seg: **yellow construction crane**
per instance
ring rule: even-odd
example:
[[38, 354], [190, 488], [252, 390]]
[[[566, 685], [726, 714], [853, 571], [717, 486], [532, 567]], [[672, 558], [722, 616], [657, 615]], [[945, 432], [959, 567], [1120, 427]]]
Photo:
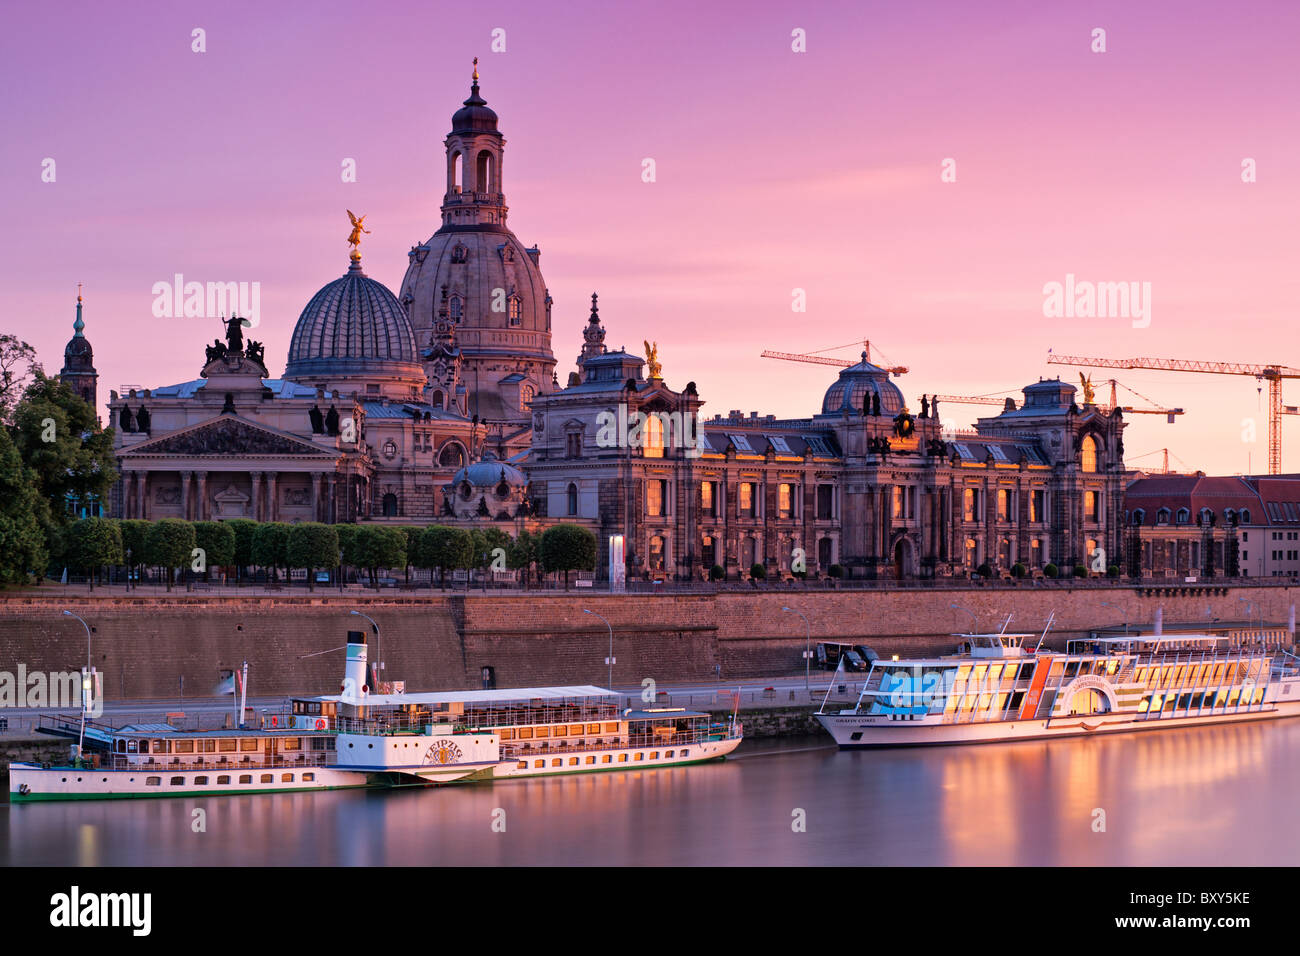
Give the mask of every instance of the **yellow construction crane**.
[[[1110, 402], [1098, 406], [1108, 412], [1118, 407], [1126, 414], [1145, 414], [1164, 415], [1169, 423], [1174, 423], [1176, 416], [1185, 414], [1184, 409], [1163, 407], [1114, 379], [1107, 380], [1111, 388]], [[960, 404], [975, 404], [1004, 406], [1006, 401], [1006, 397], [984, 396], [937, 395], [933, 398], [939, 401]], [[1145, 401], [1152, 402], [1149, 407], [1126, 405], [1118, 405], [1117, 388], [1122, 388]]]
[[[765, 350], [760, 353], [760, 357], [825, 365], [843, 368], [851, 367], [858, 362], [825, 357], [812, 353], [792, 353], [770, 350]], [[908, 372], [908, 367], [896, 366], [881, 366], [897, 377]], [[869, 340], [863, 340], [861, 344], [865, 352], [867, 361], [872, 361], [871, 354], [871, 346]], [[859, 343], [856, 342], [818, 351], [830, 351], [851, 346], [856, 347]], [[884, 356], [879, 356], [886, 361]]]
[[1142, 357], [1126, 359], [1108, 359], [1054, 354], [1049, 351], [1048, 364], [1202, 373], [1248, 375], [1269, 383], [1269, 411], [1268, 428], [1269, 474], [1281, 474], [1281, 450], [1280, 419], [1282, 415], [1300, 414], [1300, 407], [1283, 405], [1281, 399], [1281, 380], [1300, 378], [1300, 369], [1274, 364], [1252, 364]]

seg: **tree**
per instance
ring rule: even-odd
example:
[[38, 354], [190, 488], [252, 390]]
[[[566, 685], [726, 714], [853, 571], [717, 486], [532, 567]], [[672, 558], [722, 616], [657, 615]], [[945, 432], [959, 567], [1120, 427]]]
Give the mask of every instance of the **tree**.
[[595, 535], [583, 526], [565, 523], [556, 525], [546, 530], [541, 536], [540, 551], [543, 566], [547, 572], [564, 571], [565, 591], [569, 587], [569, 572], [575, 570], [595, 570], [597, 556], [597, 543]]
[[402, 526], [399, 530], [403, 533], [405, 540], [404, 550], [405, 554], [405, 563], [404, 570], [406, 583], [410, 584], [410, 568], [414, 566], [418, 554], [419, 540], [424, 528], [413, 526]]
[[271, 570], [272, 580], [276, 580], [277, 569], [288, 566], [286, 549], [289, 525], [277, 522], [260, 523], [253, 537], [252, 552], [252, 563]]
[[1058, 578], [1059, 570], [1058, 566], [1053, 563], [1048, 563], [1043, 569], [1045, 577], [1051, 579]]
[[253, 559], [253, 540], [259, 523], [250, 519], [238, 518], [226, 522], [227, 526], [231, 528], [235, 536], [235, 547], [232, 562], [236, 567], [237, 580], [243, 569], [255, 563]]
[[205, 581], [210, 567], [222, 567], [234, 563], [236, 550], [236, 532], [226, 522], [212, 521], [195, 522], [196, 547], [203, 551], [205, 560], [203, 571]]
[[0, 334], [0, 424], [11, 424], [13, 409], [26, 387], [33, 371], [41, 368], [36, 361], [36, 351], [28, 343], [8, 334]]
[[766, 578], [766, 567], [761, 563], [754, 563], [750, 569], [750, 576], [753, 581], [760, 581]]
[[106, 518], [88, 517], [72, 523], [67, 530], [66, 546], [70, 565], [87, 570], [91, 591], [99, 570], [102, 566], [122, 564], [123, 550], [121, 530], [116, 521]]
[[358, 553], [358, 566], [366, 568], [369, 572], [371, 586], [379, 588], [377, 573], [379, 568], [392, 568], [405, 566], [407, 560], [406, 551], [406, 536], [403, 528], [371, 525], [359, 527], [355, 546]]
[[523, 529], [511, 543], [507, 550], [507, 564], [510, 569], [521, 571], [525, 589], [529, 585], [533, 566], [540, 560], [539, 552], [540, 536]]
[[19, 453], [5, 428], [0, 427], [0, 582], [26, 583], [29, 572], [34, 572], [38, 579], [43, 578], [48, 562], [47, 539], [38, 516], [46, 507], [36, 491], [33, 474], [23, 464]]
[[35, 378], [27, 388], [14, 411], [13, 439], [24, 462], [35, 474], [38, 492], [47, 503], [52, 522], [65, 525], [69, 520], [68, 501], [106, 500], [109, 489], [118, 477], [113, 448], [113, 429], [100, 429], [93, 409], [59, 378], [48, 378], [37, 368]]
[[438, 570], [440, 588], [445, 587], [445, 571], [469, 568], [473, 559], [473, 547], [470, 534], [462, 529], [435, 525], [424, 529], [420, 537], [419, 552], [419, 567]]
[[359, 550], [362, 527], [351, 523], [341, 523], [334, 525], [339, 542], [339, 549], [342, 555], [341, 565], [357, 568], [362, 566], [362, 555]]
[[142, 519], [126, 519], [118, 522], [122, 539], [124, 559], [129, 575], [134, 567], [145, 563], [147, 552], [147, 536], [152, 523]]
[[307, 569], [308, 590], [314, 590], [314, 573], [317, 568], [332, 569], [339, 565], [338, 535], [332, 526], [317, 522], [304, 522], [289, 526], [286, 543], [286, 565], [290, 567]]
[[152, 523], [145, 540], [145, 563], [167, 569], [167, 588], [170, 592], [175, 569], [183, 567], [192, 560], [196, 544], [194, 525], [182, 519], [166, 518]]
[[709, 573], [709, 579], [716, 582], [725, 579], [726, 573], [725, 568], [721, 565], [715, 564], [711, 566]]

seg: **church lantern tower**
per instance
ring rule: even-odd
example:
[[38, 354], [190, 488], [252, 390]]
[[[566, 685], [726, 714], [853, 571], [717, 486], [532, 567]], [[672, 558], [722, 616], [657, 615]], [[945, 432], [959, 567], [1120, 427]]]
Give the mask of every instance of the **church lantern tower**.
[[98, 373], [94, 366], [93, 349], [89, 341], [84, 337], [83, 300], [79, 283], [76, 310], [76, 317], [73, 324], [74, 335], [65, 347], [64, 364], [59, 374], [60, 379], [71, 387], [75, 393], [90, 405], [93, 409], [97, 409], [97, 389]]

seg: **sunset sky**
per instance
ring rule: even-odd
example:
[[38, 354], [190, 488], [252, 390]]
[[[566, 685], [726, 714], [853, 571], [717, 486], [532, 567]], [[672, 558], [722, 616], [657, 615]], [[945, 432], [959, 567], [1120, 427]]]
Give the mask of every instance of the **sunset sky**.
[[[1046, 365], [1047, 351], [1109, 357], [1149, 356], [1298, 365], [1295, 304], [1300, 295], [1300, 73], [1300, 4], [1284, 2], [1096, 3], [601, 3], [223, 2], [28, 5], [8, 11], [0, 49], [5, 94], [0, 159], [4, 218], [0, 265], [9, 303], [0, 329], [32, 342], [49, 372], [60, 368], [79, 281], [85, 283], [87, 335], [94, 347], [103, 404], [111, 387], [163, 385], [198, 377], [205, 345], [222, 333], [216, 320], [153, 317], [153, 284], [172, 280], [261, 282], [261, 339], [272, 374], [280, 375], [294, 322], [314, 291], [347, 269], [347, 208], [366, 215], [364, 269], [396, 291], [411, 247], [438, 228], [449, 118], [467, 95], [472, 57], [479, 56], [483, 96], [501, 117], [509, 224], [525, 245], [536, 243], [555, 306], [553, 346], [562, 383], [579, 350], [591, 292], [598, 290], [610, 347], [656, 340], [670, 387], [696, 380], [708, 414], [736, 409], [802, 417], [816, 412], [836, 369], [759, 359], [760, 350], [815, 351], [866, 339], [911, 372], [897, 381], [916, 410], [921, 393], [1004, 394], [1046, 375], [1078, 380], [1079, 369]], [[1131, 466], [1158, 465], [1162, 446], [1188, 467], [1219, 474], [1267, 469], [1266, 390], [1252, 378], [1121, 370], [1116, 377], [1158, 403], [1187, 409], [1177, 424], [1135, 415], [1124, 441]], [[1129, 318], [1045, 318], [1043, 286], [1070, 274], [1082, 281], [1151, 283], [1151, 324], [1138, 329]], [[1283, 420], [1283, 469], [1300, 472], [1300, 417]], [[988, 409], [947, 406], [963, 426]], [[343, 158], [357, 159], [358, 182], [340, 182]], [[193, 28], [206, 30], [206, 53], [190, 52]], [[506, 53], [491, 53], [492, 29], [506, 30]], [[806, 289], [807, 312], [792, 312], [792, 289]], [[806, 30], [807, 53], [791, 51], [793, 29]], [[1242, 160], [1255, 160], [1258, 182], [1242, 183]], [[1106, 53], [1091, 52], [1093, 29], [1106, 30]], [[41, 182], [43, 159], [56, 160], [56, 182]], [[644, 158], [655, 160], [657, 181], [641, 181]], [[1300, 382], [1290, 382], [1283, 400], [1300, 405]], [[955, 160], [956, 182], [940, 180], [944, 160]], [[1255, 441], [1243, 441], [1243, 419], [1255, 419]]]

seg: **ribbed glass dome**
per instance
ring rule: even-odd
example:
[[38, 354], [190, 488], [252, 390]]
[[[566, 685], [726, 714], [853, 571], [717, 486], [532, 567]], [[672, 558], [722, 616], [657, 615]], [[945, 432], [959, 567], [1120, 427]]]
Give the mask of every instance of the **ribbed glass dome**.
[[823, 414], [837, 414], [844, 410], [861, 415], [867, 395], [880, 394], [881, 414], [892, 416], [900, 412], [905, 404], [901, 391], [890, 380], [890, 373], [885, 369], [868, 362], [864, 352], [862, 361], [842, 371], [838, 379], [825, 393], [822, 410]]

